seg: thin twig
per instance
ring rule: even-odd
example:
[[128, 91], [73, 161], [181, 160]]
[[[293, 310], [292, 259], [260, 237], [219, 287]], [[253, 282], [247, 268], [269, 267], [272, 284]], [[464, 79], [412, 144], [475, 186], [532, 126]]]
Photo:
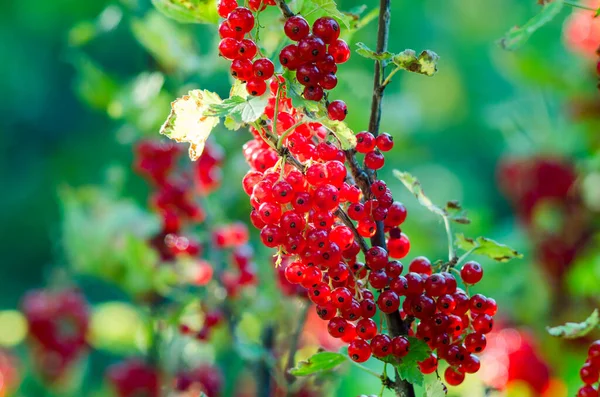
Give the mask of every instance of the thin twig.
[[275, 0], [277, 6], [281, 11], [283, 15], [286, 19], [291, 17], [295, 15], [286, 3], [285, 0]]
[[564, 3], [564, 4], [572, 7], [590, 11], [594, 12], [598, 11], [598, 10], [581, 4], [565, 0]]
[[360, 234], [356, 228], [353, 222], [342, 208], [338, 207], [334, 214], [348, 227], [349, 227], [354, 235], [355, 239], [359, 245], [364, 254], [367, 252], [369, 248], [366, 243], [364, 239]]
[[300, 340], [308, 315], [309, 311], [312, 306], [310, 303], [306, 303], [301, 310], [300, 315], [294, 334], [292, 335], [290, 347], [288, 354], [288, 358], [286, 366], [285, 375], [286, 379], [289, 385], [295, 381], [295, 376], [289, 373], [289, 370], [295, 366], [295, 356], [298, 349]]

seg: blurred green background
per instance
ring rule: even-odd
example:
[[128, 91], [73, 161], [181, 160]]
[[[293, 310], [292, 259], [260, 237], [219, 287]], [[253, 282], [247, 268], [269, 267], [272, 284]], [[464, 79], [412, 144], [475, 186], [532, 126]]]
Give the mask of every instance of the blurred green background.
[[[396, 169], [408, 171], [418, 177], [435, 203], [458, 199], [469, 212], [474, 224], [458, 229], [470, 236], [484, 235], [509, 244], [525, 254], [525, 259], [503, 264], [485, 263], [486, 277], [480, 291], [497, 299], [505, 324], [532, 329], [555, 371], [571, 388], [578, 384], [577, 371], [583, 359], [574, 346], [547, 339], [543, 327], [566, 320], [582, 320], [598, 302], [593, 296], [600, 291], [588, 278], [599, 279], [598, 246], [586, 244], [586, 261], [564, 287], [554, 288], [536, 254], [533, 242], [500, 187], [497, 176], [499, 164], [510, 156], [561, 158], [578, 169], [580, 183], [597, 174], [599, 160], [596, 111], [600, 105], [595, 84], [593, 54], [584, 57], [571, 45], [565, 45], [563, 26], [572, 9], [566, 7], [555, 20], [536, 33], [524, 47], [514, 53], [503, 50], [495, 43], [510, 27], [523, 23], [539, 10], [534, 1], [510, 0], [498, 2], [474, 0], [451, 0], [445, 1], [393, 2], [390, 51], [431, 49], [440, 56], [439, 71], [433, 78], [399, 73], [385, 93], [382, 128], [394, 136], [396, 146], [388, 156], [381, 176], [410, 211], [404, 231], [411, 237], [412, 249], [410, 256], [446, 257], [444, 228], [434, 215], [421, 208], [390, 171]], [[32, 0], [3, 3], [0, 15], [0, 118], [1, 178], [5, 187], [0, 198], [1, 249], [0, 284], [0, 309], [15, 309], [26, 290], [43, 286], [67, 260], [61, 239], [62, 217], [58, 192], [61, 187], [105, 183], [108, 177], [123, 180], [122, 194], [145, 206], [149, 189], [131, 170], [131, 143], [143, 136], [155, 136], [168, 113], [170, 101], [192, 88], [208, 89], [226, 97], [230, 87], [227, 61], [217, 58], [215, 25], [181, 25], [162, 16], [146, 0], [98, 1], [89, 2]], [[211, 136], [226, 149], [225, 181], [218, 194], [229, 219], [246, 221], [250, 207], [239, 182], [245, 171], [240, 147], [250, 136], [220, 127]], [[335, 97], [346, 100], [350, 112], [346, 122], [355, 131], [366, 129], [371, 90], [372, 62], [354, 54], [349, 62], [340, 66]], [[351, 48], [360, 41], [374, 47], [376, 23], [372, 22], [351, 37]], [[355, 380], [345, 377], [341, 387], [356, 394], [375, 392], [372, 385], [357, 390]], [[584, 192], [586, 203], [598, 203], [598, 185], [589, 182]], [[92, 300], [107, 300], [103, 287], [93, 284], [86, 289]], [[273, 18], [264, 31], [265, 42], [281, 27]], [[340, 0], [339, 9], [349, 10], [362, 5], [362, 1]], [[560, 300], [568, 301], [569, 315], [554, 310]], [[598, 205], [584, 214], [596, 226]], [[576, 286], [587, 281], [584, 293]], [[560, 352], [560, 363], [552, 356]], [[271, 266], [265, 259], [260, 266]]]

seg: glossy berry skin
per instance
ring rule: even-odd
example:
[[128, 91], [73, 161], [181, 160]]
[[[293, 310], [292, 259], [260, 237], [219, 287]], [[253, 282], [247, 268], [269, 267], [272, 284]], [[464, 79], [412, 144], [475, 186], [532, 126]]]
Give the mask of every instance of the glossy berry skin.
[[492, 331], [494, 322], [492, 317], [486, 314], [482, 314], [473, 319], [472, 324], [475, 331], [484, 334], [486, 334]]
[[266, 82], [262, 79], [255, 78], [247, 82], [246, 89], [248, 93], [249, 94], [253, 96], [259, 96], [263, 95], [266, 91], [267, 87]]
[[377, 357], [384, 357], [392, 353], [391, 343], [391, 339], [387, 335], [383, 334], [378, 334], [372, 339], [370, 344], [371, 348], [372, 354]]
[[473, 261], [471, 261], [464, 264], [460, 272], [462, 280], [467, 284], [473, 285], [478, 283], [482, 279], [483, 275], [483, 270], [480, 264]]
[[405, 337], [403, 336], [393, 337], [391, 344], [392, 348], [392, 353], [396, 358], [401, 358], [407, 355], [409, 351], [410, 345], [410, 341]]
[[284, 30], [287, 37], [294, 41], [299, 41], [307, 36], [310, 32], [310, 27], [308, 23], [302, 16], [296, 15], [288, 18], [284, 26]]
[[301, 59], [300, 53], [298, 47], [295, 45], [290, 44], [282, 49], [279, 55], [279, 60], [282, 66], [287, 69], [291, 70], [295, 70], [300, 65]]
[[271, 60], [265, 58], [261, 58], [254, 61], [253, 66], [253, 73], [254, 77], [264, 80], [268, 80], [273, 76], [274, 72], [274, 66]]
[[329, 119], [336, 121], [342, 121], [345, 119], [348, 112], [347, 107], [344, 101], [340, 100], [335, 100], [330, 103], [327, 108], [328, 115]]
[[334, 59], [337, 64], [345, 63], [350, 57], [350, 49], [347, 43], [343, 40], [338, 39], [333, 42], [329, 45], [328, 52], [332, 55]]
[[466, 348], [468, 352], [473, 353], [481, 353], [485, 349], [486, 345], [486, 338], [484, 334], [478, 333], [470, 333], [465, 339], [464, 343]]
[[391, 150], [393, 148], [394, 144], [393, 138], [390, 134], [384, 133], [381, 134], [376, 137], [376, 145], [378, 149], [382, 152], [386, 152]]
[[232, 60], [238, 56], [240, 46], [240, 42], [233, 38], [225, 38], [220, 41], [219, 46], [219, 52], [224, 58]]
[[436, 371], [438, 367], [438, 359], [436, 355], [432, 353], [429, 357], [422, 361], [418, 363], [420, 371], [424, 374], [430, 374]]
[[238, 56], [235, 58], [245, 58], [250, 60], [254, 58], [257, 52], [257, 47], [255, 43], [251, 40], [247, 39], [244, 39], [240, 41], [240, 45], [238, 51]]
[[339, 38], [340, 32], [340, 27], [336, 20], [332, 18], [328, 17], [321, 17], [315, 21], [312, 28], [313, 34], [322, 39], [325, 43], [330, 44], [335, 42]]
[[388, 248], [390, 257], [398, 259], [402, 259], [407, 255], [410, 250], [410, 242], [407, 236], [403, 232], [399, 238], [395, 239], [390, 239], [388, 242]]
[[588, 364], [584, 364], [580, 370], [580, 378], [585, 384], [592, 385], [599, 381], [600, 370], [596, 367], [590, 363], [586, 363]]
[[325, 73], [327, 74], [323, 74], [319, 82], [320, 87], [324, 89], [329, 90], [333, 89], [337, 86], [338, 80], [335, 74], [333, 73]]
[[366, 132], [361, 132], [356, 135], [357, 141], [356, 150], [357, 152], [365, 154], [374, 150], [376, 146], [376, 139], [372, 133], [364, 131]]
[[465, 374], [460, 372], [456, 370], [451, 367], [449, 367], [445, 370], [444, 374], [444, 378], [447, 383], [452, 386], [456, 386], [461, 385], [465, 378]]
[[349, 344], [348, 349], [348, 353], [350, 357], [353, 361], [361, 363], [367, 361], [371, 356], [371, 348], [369, 344], [365, 340], [359, 339], [355, 339]]
[[380, 310], [384, 313], [388, 314], [397, 311], [400, 305], [400, 301], [398, 295], [394, 292], [390, 290], [385, 290], [387, 291], [382, 292], [378, 298], [377, 303]]
[[377, 170], [381, 169], [384, 165], [385, 161], [384, 155], [381, 152], [377, 151], [368, 152], [365, 156], [364, 162], [366, 167], [373, 170]]
[[299, 53], [301, 58], [304, 62], [308, 61], [315, 62], [323, 58], [326, 54], [326, 46], [322, 39], [314, 35], [310, 35], [299, 41], [298, 46]]
[[217, 9], [219, 16], [226, 19], [230, 12], [231, 12], [238, 7], [238, 5], [237, 0], [219, 0], [218, 4], [217, 5]]
[[334, 317], [329, 321], [328, 326], [328, 330], [329, 334], [335, 338], [341, 338], [344, 334], [346, 331], [347, 326], [348, 328], [348, 324], [346, 320], [340, 317]]
[[356, 332], [359, 337], [365, 340], [369, 340], [373, 338], [377, 333], [377, 326], [375, 322], [369, 318], [364, 318], [357, 322], [356, 327]]
[[318, 86], [314, 86], [310, 85], [312, 86], [306, 86], [303, 91], [303, 95], [305, 99], [318, 102], [322, 100], [324, 96], [324, 92], [322, 87]]
[[598, 397], [599, 393], [598, 392], [594, 387], [590, 385], [585, 385], [587, 386], [584, 386], [578, 390], [577, 397]]
[[232, 29], [239, 32], [245, 33], [249, 33], [254, 26], [254, 16], [250, 10], [244, 7], [238, 7], [230, 12], [227, 18], [227, 22]]

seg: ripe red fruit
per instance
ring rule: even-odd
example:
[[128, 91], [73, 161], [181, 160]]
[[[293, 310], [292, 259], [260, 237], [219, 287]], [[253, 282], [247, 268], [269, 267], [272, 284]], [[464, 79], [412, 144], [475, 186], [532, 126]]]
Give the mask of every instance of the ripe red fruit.
[[385, 160], [384, 155], [380, 152], [376, 150], [370, 152], [365, 155], [364, 161], [365, 167], [369, 168], [373, 170], [377, 170], [382, 168], [385, 162]]
[[446, 290], [445, 282], [445, 278], [441, 275], [437, 274], [434, 274], [427, 278], [425, 285], [425, 293], [430, 296], [434, 297], [438, 297], [444, 294]]
[[322, 39], [314, 35], [310, 35], [299, 41], [298, 46], [300, 57], [304, 62], [310, 61], [313, 62], [323, 59], [326, 54], [326, 46]]
[[247, 39], [244, 39], [240, 41], [240, 45], [238, 49], [238, 56], [235, 58], [245, 58], [250, 59], [250, 60], [254, 58], [257, 52], [257, 47], [255, 43], [251, 40]]
[[422, 361], [418, 363], [420, 371], [424, 374], [430, 374], [436, 371], [438, 366], [438, 361], [437, 357], [433, 352], [429, 357]]
[[381, 133], [383, 134], [378, 135], [376, 139], [376, 144], [378, 149], [383, 152], [386, 152], [392, 149], [394, 145], [393, 137], [389, 134], [385, 133]]
[[238, 56], [240, 47], [240, 43], [237, 39], [227, 37], [221, 40], [219, 44], [219, 52], [224, 58], [232, 60]]
[[328, 49], [328, 53], [332, 55], [334, 59], [337, 64], [345, 63], [349, 59], [350, 55], [350, 49], [347, 43], [343, 40], [338, 39], [331, 43]]
[[486, 345], [486, 338], [484, 334], [478, 333], [470, 333], [465, 339], [464, 343], [466, 348], [468, 352], [473, 353], [480, 353], [485, 349]]
[[471, 261], [464, 264], [460, 272], [462, 280], [467, 284], [471, 284], [472, 285], [478, 283], [482, 279], [483, 275], [483, 269], [479, 263]]
[[451, 367], [449, 367], [445, 370], [444, 377], [445, 381], [450, 385], [453, 386], [457, 386], [461, 384], [464, 380], [465, 378], [465, 374], [457, 371], [457, 370]]
[[364, 153], [365, 154], [374, 150], [376, 146], [376, 140], [373, 134], [369, 132], [365, 131], [357, 134], [356, 136], [357, 140], [356, 151], [360, 153]]
[[384, 357], [392, 353], [391, 345], [391, 341], [390, 337], [384, 334], [379, 334], [372, 338], [370, 345], [371, 347], [372, 354], [377, 357]]
[[367, 266], [372, 270], [380, 270], [385, 268], [388, 262], [388, 252], [383, 248], [378, 246], [374, 246], [367, 251], [365, 255], [365, 261]]
[[391, 290], [387, 290], [382, 292], [378, 298], [377, 302], [378, 306], [383, 313], [392, 313], [398, 310], [400, 305], [400, 301], [397, 294]]
[[585, 363], [580, 370], [580, 377], [583, 382], [589, 385], [592, 385], [599, 381], [600, 374], [600, 370], [596, 367], [590, 363]]
[[403, 336], [393, 337], [391, 344], [392, 348], [392, 353], [396, 358], [401, 358], [407, 355], [409, 351], [410, 345], [410, 341], [405, 337]]
[[590, 385], [586, 385], [578, 390], [577, 397], [598, 397], [599, 393], [598, 392], [594, 387]]
[[321, 17], [314, 22], [312, 29], [314, 34], [323, 40], [325, 43], [330, 44], [336, 41], [340, 34], [340, 27], [336, 20], [332, 18], [328, 17]]
[[230, 12], [237, 8], [238, 6], [237, 0], [219, 0], [217, 7], [217, 9], [219, 16], [226, 19]]
[[333, 73], [326, 73], [321, 76], [319, 83], [319, 85], [324, 89], [329, 90], [333, 89], [337, 86], [338, 80], [335, 74]]
[[267, 86], [265, 81], [261, 79], [257, 78], [253, 79], [251, 79], [246, 85], [246, 89], [248, 93], [249, 94], [253, 96], [260, 96], [266, 92]]
[[408, 270], [411, 272], [427, 275], [432, 275], [432, 265], [429, 259], [423, 256], [420, 256], [415, 258], [410, 262]]
[[369, 344], [365, 341], [361, 339], [355, 339], [349, 344], [348, 349], [348, 354], [353, 361], [358, 362], [364, 362], [368, 360], [371, 356], [371, 348]]
[[235, 78], [242, 81], [249, 81], [252, 77], [252, 62], [248, 59], [242, 58], [238, 58], [233, 61], [230, 69], [231, 71], [231, 75]]
[[291, 70], [295, 70], [300, 65], [301, 59], [300, 53], [298, 47], [295, 45], [290, 44], [283, 48], [279, 54], [279, 58], [280, 62], [283, 67]]
[[400, 237], [396, 239], [392, 238], [388, 240], [388, 248], [390, 257], [400, 259], [404, 258], [408, 253], [410, 249], [410, 242], [407, 236], [403, 232]]
[[287, 37], [294, 41], [299, 41], [307, 36], [310, 32], [310, 27], [308, 23], [302, 16], [296, 15], [288, 18], [284, 26], [284, 31]]
[[271, 60], [265, 58], [261, 58], [254, 61], [253, 66], [253, 75], [258, 78], [264, 80], [268, 80], [273, 76], [274, 72], [274, 66]]
[[368, 340], [372, 339], [377, 333], [377, 325], [372, 319], [368, 318], [364, 318], [357, 322], [356, 327], [356, 332], [359, 337], [363, 339]]
[[324, 96], [324, 91], [322, 90], [324, 89], [319, 86], [314, 86], [310, 85], [312, 86], [306, 86], [303, 91], [303, 95], [306, 100], [317, 101], [317, 102], [321, 100]]
[[328, 321], [328, 330], [329, 334], [335, 338], [341, 338], [344, 334], [346, 331], [347, 326], [348, 328], [348, 324], [346, 320], [340, 317], [335, 317]]
[[230, 12], [227, 18], [227, 22], [232, 29], [239, 32], [245, 33], [249, 33], [254, 26], [254, 16], [251, 11], [247, 8], [243, 7], [238, 7]]
[[475, 331], [484, 334], [490, 333], [493, 328], [494, 322], [492, 317], [486, 314], [481, 314], [472, 320], [472, 325]]
[[348, 112], [347, 107], [344, 101], [340, 100], [335, 100], [328, 105], [327, 110], [329, 119], [337, 121], [342, 121], [345, 119]]

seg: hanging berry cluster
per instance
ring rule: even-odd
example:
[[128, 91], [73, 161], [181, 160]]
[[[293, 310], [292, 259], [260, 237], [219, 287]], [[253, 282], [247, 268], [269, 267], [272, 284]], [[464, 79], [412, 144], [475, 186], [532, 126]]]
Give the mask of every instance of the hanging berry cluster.
[[84, 297], [76, 291], [70, 290], [55, 292], [40, 290], [34, 290], [25, 296], [22, 303], [22, 310], [28, 322], [29, 334], [34, 362], [42, 376], [50, 382], [58, 382], [84, 353], [88, 347], [86, 340], [89, 322], [89, 309]]
[[251, 39], [247, 37], [254, 27], [255, 23], [255, 18], [252, 11], [262, 10], [268, 5], [275, 5], [274, 1], [267, 1], [251, 2], [251, 9], [244, 7], [238, 7], [237, 0], [220, 0], [217, 7], [219, 15], [225, 19], [219, 26], [219, 34], [221, 38], [219, 45], [219, 52], [223, 57], [232, 61], [230, 69], [231, 75], [236, 79], [247, 82], [246, 87], [248, 94], [255, 96], [259, 96], [265, 93], [267, 88], [266, 81], [274, 75], [274, 65], [272, 61], [263, 57], [255, 59], [258, 52], [257, 44]]
[[[433, 273], [431, 262], [425, 257], [417, 257], [410, 263], [408, 275], [399, 277], [390, 284], [390, 290], [405, 298], [402, 304], [402, 316], [413, 316], [415, 320], [410, 333], [427, 343], [432, 351], [430, 357], [418, 364], [422, 373], [428, 374], [438, 370], [438, 360], [444, 359], [449, 365], [444, 374], [447, 384], [455, 386], [464, 382], [465, 375], [477, 372], [480, 367], [480, 360], [476, 354], [483, 352], [486, 346], [486, 334], [492, 331], [497, 307], [495, 300], [479, 294], [470, 296], [462, 289], [457, 287], [457, 280], [450, 272]], [[460, 278], [465, 285], [474, 285], [482, 279], [483, 271], [478, 262], [467, 262], [461, 267]]]
[[580, 388], [577, 394], [577, 397], [599, 397], [598, 387], [599, 388], [598, 384], [600, 376], [600, 340], [596, 340], [589, 346], [587, 360], [580, 370], [580, 378], [586, 384]]
[[[282, 66], [289, 70], [296, 71], [296, 80], [305, 87], [303, 91], [304, 98], [308, 100], [321, 101], [325, 94], [325, 90], [330, 90], [336, 87], [338, 81], [336, 75], [337, 65], [346, 62], [350, 56], [350, 50], [346, 42], [340, 39], [340, 26], [335, 19], [328, 17], [319, 18], [312, 24], [312, 34], [310, 24], [301, 16], [297, 15], [287, 19], [284, 28], [286, 36], [297, 43], [284, 46], [279, 55], [279, 59]], [[345, 119], [347, 111], [345, 104], [341, 101], [334, 101], [328, 105], [329, 117], [334, 120], [341, 120]]]

